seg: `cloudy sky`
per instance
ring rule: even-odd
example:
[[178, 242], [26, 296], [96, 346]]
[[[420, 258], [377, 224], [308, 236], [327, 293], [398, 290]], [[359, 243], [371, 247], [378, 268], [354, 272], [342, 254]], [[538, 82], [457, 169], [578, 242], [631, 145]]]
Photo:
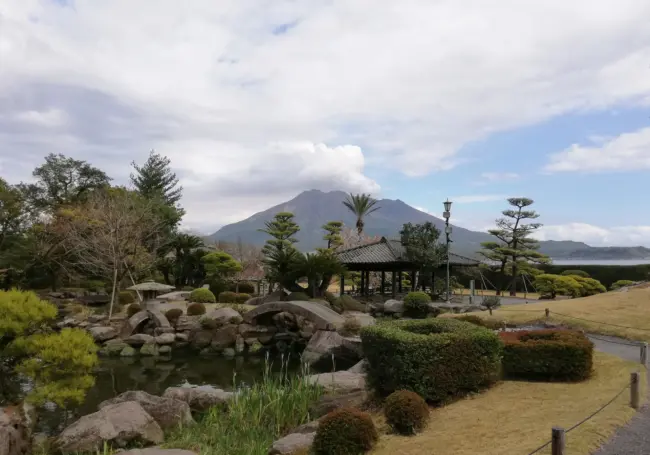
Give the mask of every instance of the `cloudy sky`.
[[106, 170], [119, 184], [127, 182], [131, 160], [142, 162], [151, 148], [170, 157], [185, 189], [186, 226], [205, 232], [291, 198], [304, 189], [368, 191], [380, 197], [398, 198], [432, 213], [440, 213], [445, 197], [454, 201], [453, 216], [461, 226], [479, 230], [488, 227], [511, 195], [532, 197], [544, 223], [543, 238], [581, 240], [594, 245], [650, 245], [650, 211], [646, 210], [650, 183], [650, 4], [645, 0], [407, 0], [397, 1], [357, 0], [6, 0], [0, 2], [0, 174], [12, 183], [30, 179], [31, 170], [51, 151], [83, 159]]

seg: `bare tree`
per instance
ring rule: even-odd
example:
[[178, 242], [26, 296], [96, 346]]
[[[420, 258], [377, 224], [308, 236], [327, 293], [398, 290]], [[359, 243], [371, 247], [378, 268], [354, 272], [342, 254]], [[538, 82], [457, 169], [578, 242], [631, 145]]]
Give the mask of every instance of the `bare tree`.
[[111, 318], [119, 282], [128, 272], [138, 276], [154, 267], [156, 262], [155, 252], [164, 237], [165, 222], [155, 202], [123, 188], [111, 188], [106, 190], [93, 192], [85, 203], [67, 211], [68, 228], [65, 242], [75, 254], [67, 256], [74, 258], [74, 266], [83, 270], [86, 274], [90, 273], [103, 277], [112, 282], [112, 288], [109, 318]]
[[341, 231], [341, 236], [343, 243], [340, 249], [346, 249], [364, 245], [380, 240], [382, 238], [379, 236], [370, 236], [363, 233], [359, 234], [357, 230], [344, 226]]

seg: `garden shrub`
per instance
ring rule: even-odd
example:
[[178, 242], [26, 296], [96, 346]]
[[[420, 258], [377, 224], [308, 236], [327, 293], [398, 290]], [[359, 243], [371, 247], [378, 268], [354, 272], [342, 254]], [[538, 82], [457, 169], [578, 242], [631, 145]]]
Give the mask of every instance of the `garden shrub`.
[[308, 301], [311, 299], [310, 298], [306, 293], [302, 292], [292, 292], [287, 298], [288, 301]]
[[131, 303], [127, 308], [127, 317], [130, 318], [139, 312], [142, 311], [142, 307], [137, 303]]
[[200, 302], [195, 302], [190, 304], [187, 308], [187, 315], [190, 316], [195, 316], [202, 315], [206, 313], [206, 309], [204, 304]]
[[172, 325], [176, 325], [176, 324], [178, 320], [183, 314], [183, 310], [178, 308], [173, 308], [165, 312], [165, 316]]
[[590, 275], [586, 272], [582, 270], [574, 270], [570, 269], [562, 272], [560, 275], [565, 276], [576, 276], [586, 278], [590, 278]]
[[578, 294], [580, 296], [589, 296], [597, 294], [606, 292], [606, 288], [597, 280], [590, 278], [586, 278], [579, 276], [569, 276], [577, 281], [580, 287]]
[[206, 288], [197, 288], [191, 292], [189, 298], [190, 302], [205, 303], [216, 303], [216, 299], [214, 294], [210, 290]]
[[221, 279], [215, 278], [217, 279], [212, 279], [209, 283], [209, 290], [216, 296], [225, 291], [228, 291], [229, 283]]
[[339, 330], [341, 334], [345, 336], [349, 336], [358, 335], [362, 327], [360, 323], [357, 318], [353, 317], [346, 317], [344, 321], [340, 330]]
[[431, 301], [431, 297], [427, 293], [419, 291], [414, 291], [408, 293], [404, 298], [404, 307], [405, 315], [410, 317], [423, 318], [427, 316], [429, 312], [429, 304]]
[[557, 295], [565, 295], [573, 297], [579, 296], [581, 291], [581, 285], [571, 276], [566, 276], [550, 274], [541, 274], [535, 277], [534, 286], [540, 294], [542, 298], [555, 299]]
[[82, 288], [92, 292], [98, 292], [105, 291], [106, 289], [106, 283], [100, 280], [86, 280], [81, 283]]
[[379, 436], [373, 421], [369, 414], [353, 408], [341, 408], [331, 412], [322, 418], [314, 438], [312, 449], [316, 455], [357, 455], [365, 453], [371, 450], [378, 440]]
[[492, 311], [497, 308], [501, 306], [501, 297], [497, 296], [484, 296], [482, 302], [482, 306], [488, 309], [489, 310], [489, 314], [492, 315]]
[[219, 303], [236, 303], [237, 294], [233, 292], [229, 291], [223, 291], [225, 292], [221, 292], [218, 296], [218, 299]]
[[426, 427], [429, 417], [429, 407], [423, 398], [417, 394], [413, 392], [405, 390], [399, 390], [388, 396], [384, 404], [384, 414], [388, 423], [394, 431], [403, 435], [411, 435], [421, 431]]
[[331, 307], [336, 311], [340, 313], [347, 311], [353, 311], [366, 312], [366, 305], [358, 301], [352, 297], [348, 295], [342, 295], [335, 299]]
[[506, 376], [516, 378], [552, 381], [580, 381], [588, 378], [592, 372], [593, 358], [593, 344], [582, 332], [571, 330], [537, 330], [535, 331], [501, 332], [499, 335], [504, 342], [503, 371]]
[[239, 304], [243, 304], [247, 302], [250, 298], [251, 300], [251, 295], [247, 293], [238, 293], [240, 294], [236, 294], [235, 301], [235, 303]]
[[478, 316], [469, 314], [467, 314], [460, 316], [455, 318], [455, 319], [467, 322], [476, 325], [481, 326], [493, 330], [497, 330], [501, 328], [501, 324], [499, 321], [484, 319]]
[[135, 302], [135, 298], [134, 294], [130, 291], [120, 291], [118, 295], [118, 303], [121, 305], [126, 305], [131, 304]]
[[459, 396], [478, 391], [493, 384], [499, 377], [502, 349], [502, 344], [498, 336], [491, 330], [465, 322], [453, 319], [429, 319], [420, 320], [403, 320], [383, 322], [376, 325], [364, 327], [361, 331], [362, 349], [368, 362], [367, 377], [370, 386], [381, 395], [387, 395], [397, 390], [411, 390], [431, 403], [442, 403]]
[[252, 283], [246, 282], [242, 282], [238, 283], [231, 283], [228, 288], [229, 291], [237, 293], [254, 294], [256, 290], [254, 285]]
[[324, 299], [331, 305], [337, 298], [337, 297], [334, 293], [327, 291], [326, 290], [323, 294]]
[[616, 290], [627, 286], [633, 285], [635, 282], [631, 280], [618, 280], [612, 284], [610, 289], [612, 290]]
[[51, 322], [57, 317], [57, 310], [56, 306], [45, 300], [41, 300], [35, 292], [12, 289], [8, 291], [0, 291], [0, 343], [4, 337], [11, 338], [22, 334], [26, 332], [31, 332], [40, 326]]

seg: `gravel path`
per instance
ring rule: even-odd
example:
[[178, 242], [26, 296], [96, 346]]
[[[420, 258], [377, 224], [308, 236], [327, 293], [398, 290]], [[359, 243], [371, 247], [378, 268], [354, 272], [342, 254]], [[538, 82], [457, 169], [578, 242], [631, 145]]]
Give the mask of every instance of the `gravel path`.
[[[646, 455], [650, 454], [650, 407], [646, 404], [632, 419], [626, 426], [619, 428], [611, 439], [597, 451], [592, 455]], [[593, 342], [597, 350], [620, 357], [626, 360], [639, 361], [640, 351], [638, 345], [623, 339], [598, 335], [588, 335]]]

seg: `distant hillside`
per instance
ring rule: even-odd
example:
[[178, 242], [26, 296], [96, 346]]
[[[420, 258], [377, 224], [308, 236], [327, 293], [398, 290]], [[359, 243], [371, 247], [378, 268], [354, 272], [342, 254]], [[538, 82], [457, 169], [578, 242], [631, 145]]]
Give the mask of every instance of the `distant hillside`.
[[[235, 242], [240, 238], [243, 242], [261, 246], [268, 239], [267, 235], [259, 231], [277, 212], [286, 211], [294, 213], [296, 221], [301, 228], [296, 237], [299, 241], [297, 246], [304, 251], [311, 251], [318, 247], [324, 246], [322, 226], [328, 221], [335, 220], [343, 221], [346, 226], [354, 228], [356, 218], [342, 203], [347, 194], [341, 191], [324, 192], [317, 190], [309, 190], [301, 193], [291, 200], [258, 213], [242, 221], [224, 226], [207, 239]], [[381, 199], [378, 204], [382, 208], [366, 218], [365, 232], [372, 236], [397, 237], [402, 225], [407, 222], [418, 223], [430, 221], [444, 233], [444, 220], [418, 210], [399, 200]], [[650, 258], [650, 249], [643, 247], [593, 247], [581, 242], [567, 241], [540, 241], [540, 252], [548, 255], [555, 259], [578, 259], [601, 260]], [[475, 256], [481, 243], [493, 239], [489, 234], [454, 226], [452, 250], [457, 254]]]

